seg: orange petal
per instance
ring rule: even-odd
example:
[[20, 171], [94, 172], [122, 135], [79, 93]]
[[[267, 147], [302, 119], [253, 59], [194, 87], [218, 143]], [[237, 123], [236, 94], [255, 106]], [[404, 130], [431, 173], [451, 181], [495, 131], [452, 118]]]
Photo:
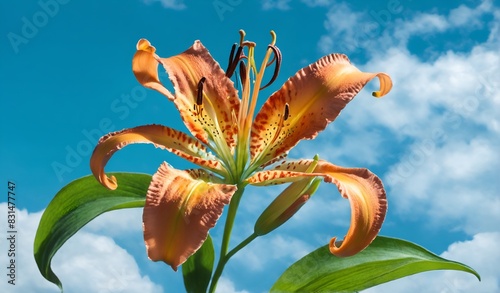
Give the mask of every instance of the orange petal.
[[388, 93], [392, 87], [392, 81], [386, 73], [368, 73], [362, 72], [352, 65], [346, 55], [333, 54], [325, 57], [302, 69], [292, 77], [276, 92], [267, 100], [256, 117], [252, 127], [251, 140], [251, 149], [252, 163], [256, 166], [262, 165], [285, 153], [292, 148], [302, 139], [312, 139], [331, 122], [338, 116], [340, 112], [367, 83], [375, 77], [380, 79], [380, 91], [374, 92], [374, 96], [380, 97]]
[[[330, 242], [330, 250], [334, 255], [341, 256], [350, 256], [359, 252], [368, 246], [378, 234], [386, 214], [387, 208], [386, 194], [384, 188], [380, 179], [368, 170], [363, 168], [345, 168], [334, 165], [325, 161], [320, 160], [312, 173], [302, 173], [307, 171], [309, 165], [313, 163], [313, 160], [300, 160], [302, 161], [290, 162], [278, 166], [275, 170], [266, 171], [265, 175], [270, 179], [269, 183], [283, 183], [287, 180], [294, 181], [312, 176], [322, 176], [326, 182], [336, 184], [342, 196], [350, 201], [351, 209], [351, 224], [347, 234], [339, 248], [335, 245], [336, 237], [332, 238]], [[257, 173], [249, 179], [250, 184], [257, 185], [265, 185], [264, 176]], [[288, 177], [279, 177], [286, 173]]]
[[232, 196], [237, 189], [236, 185], [216, 184], [193, 178], [189, 172], [174, 169], [163, 163], [153, 177], [147, 196], [143, 216], [144, 237], [149, 258], [154, 261], [162, 260], [175, 270], [200, 248], [208, 234], [208, 230], [213, 227], [223, 211], [224, 205], [228, 204]]
[[308, 178], [318, 176], [322, 176], [323, 174], [312, 173], [314, 169], [311, 169], [310, 166], [312, 165], [316, 166], [316, 162], [319, 160], [305, 160], [291, 161], [286, 161], [281, 164], [274, 169], [257, 172], [250, 177], [246, 180], [249, 184], [257, 186], [264, 186], [280, 184], [300, 181]]
[[171, 101], [174, 99], [173, 95], [162, 85], [158, 77], [158, 61], [159, 57], [155, 53], [156, 49], [150, 43], [150, 42], [142, 38], [137, 44], [137, 50], [133, 58], [132, 63], [132, 69], [134, 74], [136, 78], [143, 86], [156, 90], [161, 93], [168, 97]]
[[[176, 56], [160, 59], [167, 72], [174, 86], [176, 93], [176, 100], [174, 101], [181, 114], [184, 121], [192, 133], [202, 141], [207, 142], [207, 138], [214, 138], [218, 136], [223, 136], [228, 146], [232, 149], [236, 142], [236, 137], [238, 129], [234, 117], [238, 117], [239, 105], [239, 100], [238, 95], [233, 83], [225, 74], [219, 65], [213, 58], [201, 42], [197, 41], [188, 50]], [[193, 108], [197, 101], [198, 83], [203, 77], [207, 78], [203, 85], [203, 95], [201, 115], [196, 115], [196, 111]]]
[[278, 170], [268, 170], [264, 171], [257, 172], [245, 181], [250, 184], [256, 186], [266, 186], [294, 182], [300, 181], [308, 177], [321, 176], [321, 174], [306, 174], [301, 172], [297, 172]]
[[387, 205], [386, 194], [382, 182], [378, 177], [368, 170], [363, 168], [345, 168], [334, 165], [324, 161], [320, 162], [314, 172], [325, 173], [325, 182], [330, 182], [336, 184], [342, 196], [350, 201], [351, 209], [351, 222], [349, 230], [342, 243], [338, 248], [335, 244], [336, 237], [333, 237], [330, 242], [330, 250], [333, 255], [344, 257], [351, 256], [361, 251], [369, 245], [375, 238], [380, 230], [387, 211]]
[[[186, 51], [178, 55], [168, 58], [161, 58], [154, 54], [155, 50], [147, 40], [141, 39], [137, 46], [137, 51], [133, 61], [133, 70], [139, 82], [145, 86], [156, 90], [162, 93], [174, 102], [184, 122], [193, 135], [208, 145], [210, 140], [220, 147], [222, 142], [232, 150], [236, 142], [237, 124], [233, 117], [238, 117], [239, 103], [238, 94], [231, 80], [225, 76], [224, 72], [203, 45], [198, 40]], [[159, 83], [157, 67], [158, 62], [163, 64], [175, 88], [175, 97]], [[203, 77], [207, 79], [203, 84], [203, 97], [201, 101], [197, 99], [199, 83]]]
[[104, 172], [104, 167], [110, 158], [114, 153], [128, 144], [137, 143], [151, 143], [158, 147], [166, 149], [179, 156], [186, 159], [191, 162], [220, 174], [225, 174], [225, 170], [219, 160], [207, 151], [205, 147], [198, 141], [181, 132], [165, 126], [157, 125], [145, 125], [108, 134], [100, 139], [92, 155], [90, 162], [91, 169], [95, 177], [105, 186], [110, 189], [116, 189], [117, 185], [116, 180], [113, 175], [110, 179]]

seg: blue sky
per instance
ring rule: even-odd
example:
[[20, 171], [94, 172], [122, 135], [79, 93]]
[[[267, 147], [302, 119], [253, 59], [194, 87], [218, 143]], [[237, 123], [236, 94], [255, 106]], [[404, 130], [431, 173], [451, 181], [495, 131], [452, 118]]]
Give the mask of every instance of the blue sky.
[[[346, 2], [325, 0], [275, 1], [222, 0], [197, 2], [163, 0], [103, 1], [42, 0], [38, 1], [3, 1], [0, 5], [0, 91], [2, 101], [0, 159], [0, 182], [16, 182], [19, 233], [18, 284], [14, 287], [1, 280], [1, 292], [57, 292], [57, 288], [40, 277], [32, 256], [32, 242], [41, 213], [58, 190], [73, 180], [90, 173], [88, 162], [98, 137], [108, 132], [145, 124], [158, 123], [184, 130], [173, 105], [158, 93], [142, 88], [131, 73], [131, 59], [139, 38], [148, 38], [163, 57], [179, 54], [199, 38], [224, 69], [231, 44], [238, 41], [238, 29], [245, 29], [248, 39], [257, 42], [257, 57], [262, 56], [272, 28], [278, 35], [277, 44], [283, 54], [283, 65], [278, 80], [260, 96], [270, 94], [299, 69], [332, 52], [346, 53], [357, 67], [365, 71], [389, 73], [394, 81], [393, 92], [381, 99], [373, 99], [369, 93], [378, 83], [371, 83], [316, 140], [301, 142], [289, 155], [293, 158], [320, 156], [338, 165], [369, 168], [382, 178], [388, 191], [389, 213], [380, 234], [411, 240], [445, 257], [464, 262], [475, 268], [483, 277], [481, 284], [472, 276], [456, 272], [431, 272], [396, 281], [366, 292], [478, 292], [500, 292], [500, 273], [496, 267], [500, 260], [500, 182], [498, 178], [500, 163], [500, 5], [497, 1], [441, 1], [386, 0], [368, 4], [361, 1]], [[140, 210], [112, 212], [92, 222], [67, 243], [55, 257], [53, 267], [69, 292], [178, 292], [183, 289], [181, 273], [174, 273], [166, 264], [149, 262], [143, 246]], [[344, 235], [349, 223], [349, 205], [331, 187], [322, 186], [312, 200], [291, 220], [273, 233], [256, 240], [230, 262], [221, 281], [220, 292], [265, 292], [285, 268], [335, 235]], [[165, 152], [148, 145], [134, 145], [116, 153], [106, 170], [154, 173], [163, 160], [179, 168], [189, 168], [189, 164]], [[237, 221], [233, 244], [251, 233], [255, 219], [277, 193], [278, 189], [250, 190], [244, 197]], [[222, 224], [210, 231], [216, 242], [221, 240]], [[0, 219], [6, 219], [6, 198], [0, 200]], [[7, 263], [6, 253], [0, 251], [0, 264]], [[0, 225], [0, 237], [5, 238], [5, 222]]]

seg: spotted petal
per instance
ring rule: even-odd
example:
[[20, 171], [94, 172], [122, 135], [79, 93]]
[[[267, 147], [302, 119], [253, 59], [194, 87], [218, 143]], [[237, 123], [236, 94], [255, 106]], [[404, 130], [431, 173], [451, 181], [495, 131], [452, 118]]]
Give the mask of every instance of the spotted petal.
[[[205, 143], [214, 142], [217, 146], [232, 149], [236, 143], [237, 127], [235, 119], [238, 115], [239, 105], [239, 98], [233, 83], [226, 75], [201, 42], [197, 41], [186, 51], [178, 55], [168, 58], [161, 58], [155, 54], [155, 49], [146, 39], [141, 39], [137, 45], [137, 51], [133, 59], [133, 71], [138, 81], [146, 87], [157, 90], [174, 102], [184, 122], [193, 135]], [[175, 95], [171, 94], [161, 83], [158, 77], [157, 67], [158, 63], [163, 64], [175, 88]], [[202, 93], [202, 98], [197, 97], [200, 89]], [[200, 82], [203, 77], [205, 79], [200, 88]]]
[[228, 204], [237, 187], [233, 185], [219, 184], [203, 181], [202, 178], [192, 177], [196, 173], [177, 170], [163, 163], [153, 178], [147, 194], [143, 215], [144, 237], [149, 258], [154, 261], [163, 261], [171, 266], [175, 270], [190, 256], [199, 249], [207, 237], [209, 229], [213, 227], [223, 211], [224, 205]]
[[388, 93], [392, 87], [392, 82], [389, 76], [384, 73], [368, 73], [362, 72], [352, 65], [346, 55], [333, 54], [324, 57], [312, 64], [300, 70], [266, 101], [257, 116], [252, 127], [251, 140], [251, 149], [252, 163], [257, 166], [263, 165], [278, 157], [282, 156], [302, 139], [312, 139], [339, 115], [341, 111], [366, 84], [376, 76], [380, 81], [380, 90], [372, 94], [376, 97], [380, 97]]
[[[265, 185], [264, 177], [271, 178], [268, 182], [272, 184], [277, 183], [292, 182], [313, 176], [322, 176], [325, 182], [334, 183], [342, 196], [350, 201], [351, 209], [351, 224], [347, 234], [339, 247], [335, 243], [337, 238], [333, 237], [330, 242], [330, 250], [332, 254], [339, 256], [350, 256], [359, 252], [368, 246], [375, 238], [379, 231], [384, 220], [387, 209], [386, 195], [381, 180], [367, 169], [359, 168], [345, 168], [334, 165], [325, 161], [320, 160], [312, 173], [305, 173], [309, 165], [315, 162], [312, 160], [303, 160], [299, 161], [285, 163], [273, 170], [258, 172], [248, 179], [248, 182], [253, 185]], [[258, 173], [265, 173], [265, 176]]]
[[100, 139], [92, 155], [90, 162], [91, 169], [95, 177], [105, 186], [110, 189], [116, 189], [117, 185], [116, 179], [112, 176], [111, 178], [105, 175], [104, 171], [104, 167], [114, 153], [128, 144], [137, 143], [151, 143], [158, 147], [166, 149], [177, 155], [186, 159], [191, 162], [223, 175], [225, 170], [219, 160], [207, 151], [205, 147], [198, 141], [181, 132], [165, 126], [157, 125], [145, 125], [108, 134]]

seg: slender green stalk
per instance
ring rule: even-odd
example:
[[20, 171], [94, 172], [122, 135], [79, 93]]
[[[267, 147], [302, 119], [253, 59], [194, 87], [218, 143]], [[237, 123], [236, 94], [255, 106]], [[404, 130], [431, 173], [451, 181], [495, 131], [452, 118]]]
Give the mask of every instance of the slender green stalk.
[[230, 252], [228, 254], [230, 239], [234, 222], [241, 198], [244, 192], [245, 187], [248, 183], [238, 183], [238, 189], [233, 196], [231, 201], [229, 205], [228, 212], [225, 224], [221, 246], [220, 255], [216, 270], [212, 279], [210, 287], [209, 292], [214, 292], [217, 285], [217, 282], [221, 274], [226, 263], [231, 256], [246, 245], [245, 241], [243, 242]]
[[250, 243], [252, 241], [258, 237], [259, 235], [255, 233], [252, 234], [239, 244], [227, 254], [225, 259], [226, 261], [226, 262], [235, 254], [240, 250]]
[[221, 275], [225, 265], [233, 255], [243, 248], [260, 235], [253, 233], [228, 253], [220, 258], [212, 279], [210, 286], [209, 292], [211, 293], [215, 292], [218, 280], [219, 279]]
[[221, 246], [221, 256], [226, 256], [229, 246], [230, 238], [232, 231], [233, 226], [239, 204], [244, 191], [244, 187], [240, 187], [238, 184], [238, 189], [233, 196], [228, 209], [228, 213], [225, 224]]

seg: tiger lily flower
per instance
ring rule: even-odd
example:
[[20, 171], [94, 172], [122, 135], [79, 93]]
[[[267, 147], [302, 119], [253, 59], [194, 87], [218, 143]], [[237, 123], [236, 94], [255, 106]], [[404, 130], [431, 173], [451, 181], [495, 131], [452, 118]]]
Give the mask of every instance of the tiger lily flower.
[[[302, 139], [312, 139], [339, 115], [341, 111], [368, 82], [377, 76], [380, 81], [380, 89], [372, 94], [377, 97], [387, 94], [393, 86], [390, 77], [384, 73], [364, 73], [353, 66], [344, 54], [331, 54], [300, 70], [271, 95], [255, 116], [259, 92], [275, 80], [282, 60], [280, 51], [275, 45], [276, 35], [271, 31], [272, 39], [259, 68], [254, 58], [255, 44], [245, 40], [244, 32], [240, 30], [240, 42], [233, 47], [226, 72], [221, 68], [200, 41], [195, 41], [190, 48], [178, 55], [167, 58], [159, 57], [150, 42], [144, 39], [139, 40], [132, 64], [133, 73], [142, 86], [158, 91], [174, 103], [191, 135], [162, 125], [146, 125], [111, 133], [100, 139], [91, 158], [91, 170], [100, 183], [110, 189], [118, 188], [116, 178], [106, 176], [104, 166], [115, 152], [127, 145], [135, 143], [149, 143], [169, 151], [199, 166], [199, 169], [178, 170], [163, 162], [152, 178], [143, 211], [144, 238], [149, 258], [154, 261], [163, 261], [175, 269], [202, 246], [209, 232], [223, 212], [225, 205], [229, 205], [228, 217], [233, 217], [245, 186], [249, 185], [262, 186], [287, 183], [313, 182], [318, 178], [337, 187], [341, 195], [351, 203], [351, 225], [341, 245], [336, 244], [335, 236], [330, 242], [330, 251], [337, 256], [350, 256], [364, 249], [376, 237], [384, 219], [387, 207], [385, 191], [379, 178], [366, 169], [339, 167], [323, 160], [285, 160], [288, 152]], [[288, 219], [307, 199], [307, 189], [293, 188], [286, 193], [295, 197], [283, 217], [274, 217], [268, 212], [259, 227], [266, 233], [278, 225], [278, 219]], [[158, 64], [164, 67], [175, 90], [173, 94], [159, 80]], [[264, 71], [274, 65], [274, 71], [269, 83], [264, 84]], [[240, 97], [232, 76], [241, 90]], [[266, 227], [266, 220], [274, 227]]]

